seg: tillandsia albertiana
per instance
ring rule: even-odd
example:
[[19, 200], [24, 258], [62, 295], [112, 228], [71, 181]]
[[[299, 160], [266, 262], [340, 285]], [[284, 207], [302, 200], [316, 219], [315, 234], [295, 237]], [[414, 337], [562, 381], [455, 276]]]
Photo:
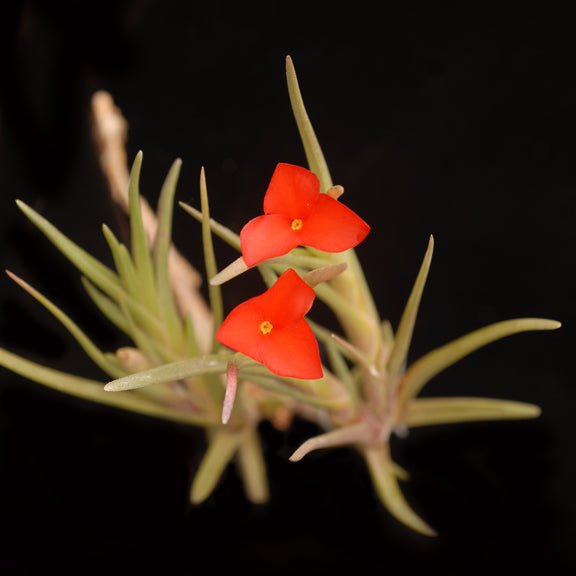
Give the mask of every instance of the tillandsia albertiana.
[[[181, 162], [177, 160], [169, 171], [159, 197], [156, 216], [138, 194], [142, 154], [137, 154], [128, 181], [124, 149], [107, 147], [100, 159], [116, 198], [128, 211], [131, 234], [129, 249], [106, 227], [102, 228], [115, 265], [108, 268], [70, 240], [28, 205], [17, 203], [26, 216], [81, 271], [84, 288], [102, 314], [134, 343], [112, 353], [101, 351], [65, 312], [11, 271], [9, 276], [47, 309], [66, 327], [111, 382], [99, 382], [44, 367], [0, 348], [0, 364], [36, 382], [76, 396], [148, 415], [206, 428], [207, 449], [191, 485], [191, 502], [200, 503], [212, 493], [228, 463], [236, 459], [248, 499], [260, 503], [268, 499], [267, 479], [257, 425], [265, 419], [284, 430], [296, 415], [310, 420], [326, 431], [302, 444], [289, 458], [296, 462], [318, 448], [353, 446], [363, 455], [379, 498], [393, 516], [414, 530], [430, 536], [436, 533], [409, 507], [398, 485], [408, 474], [391, 459], [390, 436], [414, 427], [484, 420], [532, 418], [540, 415], [538, 406], [511, 401], [468, 397], [419, 398], [420, 391], [434, 376], [472, 352], [502, 337], [530, 330], [554, 330], [561, 325], [556, 321], [532, 318], [513, 319], [487, 326], [431, 351], [407, 367], [407, 357], [422, 295], [431, 263], [434, 243], [431, 237], [404, 312], [395, 332], [389, 322], [381, 320], [354, 248], [368, 233], [370, 227], [339, 200], [344, 188], [335, 185], [305, 109], [292, 61], [288, 56], [286, 72], [290, 99], [310, 169], [279, 163], [264, 198], [264, 215], [249, 221], [239, 235], [211, 218], [204, 170], [200, 176], [200, 209], [181, 203], [182, 208], [201, 223], [209, 302], [203, 300], [198, 289], [198, 274], [171, 245], [172, 212]], [[236, 307], [224, 320], [221, 285], [253, 267], [257, 267], [268, 290]], [[338, 335], [305, 318], [316, 297], [326, 304], [338, 321], [342, 331]], [[239, 258], [218, 272], [213, 245], [213, 234], [242, 253]], [[96, 113], [108, 96], [100, 94], [94, 101]], [[110, 168], [114, 154], [124, 167]], [[102, 126], [100, 137], [105, 138], [107, 126]]]

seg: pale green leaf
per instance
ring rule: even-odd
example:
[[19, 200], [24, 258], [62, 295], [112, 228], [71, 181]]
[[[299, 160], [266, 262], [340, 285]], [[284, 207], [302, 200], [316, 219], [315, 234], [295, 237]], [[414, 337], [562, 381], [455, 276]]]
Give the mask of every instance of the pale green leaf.
[[97, 286], [106, 293], [112, 295], [117, 295], [121, 290], [118, 277], [114, 272], [97, 260], [66, 237], [54, 226], [22, 201], [16, 200], [17, 205], [28, 218], [55, 246], [77, 268]]
[[138, 283], [134, 267], [127, 248], [122, 244], [118, 240], [108, 226], [104, 224], [102, 230], [113, 257], [115, 265], [123, 286], [128, 294], [135, 298], [138, 293]]
[[164, 340], [159, 340], [154, 338], [146, 331], [141, 329], [136, 323], [126, 302], [121, 302], [120, 306], [128, 325], [129, 334], [135, 345], [147, 358], [150, 363], [154, 365], [164, 364], [166, 362], [174, 360], [170, 355], [170, 351], [163, 345]]
[[169, 254], [171, 246], [173, 211], [174, 199], [182, 162], [178, 159], [173, 164], [166, 178], [160, 193], [158, 205], [158, 224], [154, 246], [154, 260], [159, 314], [167, 327], [167, 331], [170, 342], [177, 347], [181, 341], [182, 333], [182, 324], [176, 306], [170, 282], [169, 267]]
[[397, 329], [391, 354], [387, 366], [389, 381], [394, 390], [397, 385], [397, 380], [405, 365], [414, 329], [420, 303], [430, 268], [434, 246], [434, 241], [432, 236], [430, 236], [428, 247], [411, 293]]
[[287, 55], [286, 62], [286, 73], [289, 95], [292, 108], [310, 169], [313, 172], [318, 176], [321, 186], [321, 190], [325, 192], [333, 186], [331, 176], [325, 158], [306, 110], [300, 90], [296, 72], [291, 57]]
[[269, 498], [269, 492], [265, 462], [259, 437], [257, 430], [250, 430], [245, 435], [239, 447], [237, 458], [246, 496], [252, 502], [256, 504], [261, 504], [267, 502]]
[[402, 424], [411, 427], [490, 420], [507, 420], [536, 418], [542, 413], [538, 406], [526, 403], [506, 400], [466, 397], [449, 397], [447, 398], [425, 398], [415, 399], [410, 402]]
[[185, 352], [186, 356], [194, 357], [200, 355], [200, 350], [196, 336], [196, 332], [193, 319], [191, 314], [187, 313], [184, 317], [184, 339], [186, 344], [186, 348]]
[[[212, 219], [210, 219], [210, 228], [213, 234], [214, 234], [236, 250], [240, 251], [240, 236], [228, 228]], [[188, 214], [201, 223], [203, 218], [202, 216], [202, 212], [191, 206], [183, 202], [179, 202], [180, 207], [184, 209]]]
[[134, 393], [118, 394], [110, 394], [104, 391], [103, 383], [73, 375], [37, 364], [0, 348], [0, 365], [30, 380], [69, 395], [149, 416], [187, 424], [208, 425], [212, 423], [207, 418], [190, 413], [176, 411], [153, 402]]
[[206, 355], [198, 357], [166, 364], [141, 372], [129, 375], [125, 377], [110, 382], [105, 386], [105, 390], [109, 392], [116, 392], [144, 387], [150, 385], [173, 381], [177, 381], [196, 376], [225, 373], [227, 364], [232, 357], [225, 357], [222, 355]]
[[230, 432], [225, 429], [219, 429], [214, 434], [209, 443], [208, 449], [193, 480], [190, 497], [191, 502], [195, 504], [199, 504], [209, 497], [213, 491], [221, 477], [226, 467], [235, 455], [245, 435], [241, 432]]
[[329, 338], [325, 343], [328, 356], [332, 370], [343, 385], [348, 393], [353, 407], [356, 407], [358, 403], [359, 397], [356, 381], [342, 353], [335, 343], [333, 339]]
[[139, 181], [143, 156], [142, 152], [138, 152], [135, 159], [131, 170], [129, 182], [129, 209], [131, 236], [131, 246], [132, 256], [136, 273], [139, 283], [142, 296], [142, 301], [147, 309], [151, 311], [156, 311], [156, 302], [153, 264], [148, 240], [142, 216], [139, 187]]
[[370, 439], [370, 433], [366, 422], [362, 421], [359, 423], [344, 427], [335, 429], [307, 440], [289, 457], [290, 461], [297, 462], [311, 452], [320, 449], [353, 445], [364, 443]]
[[328, 410], [337, 410], [348, 407], [348, 400], [343, 401], [340, 399], [335, 400], [328, 397], [318, 397], [294, 388], [287, 383], [271, 375], [267, 376], [259, 373], [252, 373], [248, 370], [242, 370], [241, 373], [245, 380], [256, 383], [261, 387], [269, 391], [279, 395], [286, 396], [304, 404]]
[[127, 373], [119, 364], [117, 360], [113, 361], [102, 352], [79, 327], [72, 319], [50, 300], [22, 279], [9, 271], [6, 271], [9, 277], [50, 312], [68, 331], [75, 339], [91, 360], [109, 376], [117, 378], [123, 376]]
[[534, 318], [520, 318], [496, 323], [470, 333], [434, 350], [422, 357], [409, 367], [401, 384], [399, 398], [399, 406], [406, 406], [408, 401], [418, 395], [427, 382], [439, 373], [471, 353], [488, 344], [508, 336], [526, 331], [547, 330], [553, 330], [562, 326], [559, 322], [551, 320]]
[[120, 308], [109, 298], [97, 289], [86, 277], [82, 276], [81, 281], [85, 290], [100, 312], [112, 323], [116, 326], [124, 333], [129, 335], [129, 326]]
[[135, 325], [155, 339], [160, 342], [166, 340], [165, 328], [160, 321], [149, 312], [146, 308], [124, 292], [120, 292], [114, 302], [98, 292], [87, 280], [83, 279], [84, 286], [88, 293], [102, 313], [127, 334], [132, 337], [131, 329], [125, 315], [129, 313]]
[[[212, 236], [210, 226], [210, 213], [205, 173], [202, 167], [200, 177], [200, 192], [202, 215], [202, 234], [204, 257], [207, 277], [210, 279], [216, 275], [217, 271], [217, 265], [215, 256]], [[222, 323], [223, 317], [223, 307], [221, 289], [219, 286], [209, 283], [209, 299], [214, 321], [214, 326], [217, 327]], [[214, 350], [218, 344], [214, 337], [213, 348]]]
[[393, 465], [385, 449], [379, 448], [369, 448], [361, 450], [366, 461], [377, 493], [382, 502], [388, 510], [394, 517], [407, 526], [416, 531], [427, 536], [437, 536], [436, 532], [415, 513], [406, 501], [399, 487], [396, 477], [398, 473], [397, 467]]

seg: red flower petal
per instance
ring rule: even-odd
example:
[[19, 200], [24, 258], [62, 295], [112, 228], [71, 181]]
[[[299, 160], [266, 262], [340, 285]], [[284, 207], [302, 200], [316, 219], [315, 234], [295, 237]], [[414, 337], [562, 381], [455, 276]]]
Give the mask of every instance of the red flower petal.
[[292, 269], [288, 269], [281, 275], [272, 287], [259, 297], [259, 304], [262, 308], [265, 319], [270, 321], [274, 326], [274, 328], [282, 328], [299, 320], [305, 316], [312, 306], [315, 296], [314, 290]]
[[[272, 287], [263, 294], [247, 301], [234, 308], [219, 328], [216, 337], [219, 342], [252, 358], [268, 367], [271, 372], [279, 375], [300, 378], [321, 378], [322, 370], [317, 342], [310, 328], [304, 319], [304, 315], [309, 311], [315, 296], [314, 290], [303, 281], [294, 270], [288, 269]], [[263, 332], [264, 323], [269, 324], [269, 330]]]
[[268, 336], [263, 337], [262, 350], [263, 364], [272, 372], [281, 376], [305, 379], [314, 379], [321, 378], [323, 374], [318, 346], [317, 342], [311, 329], [305, 320], [301, 319], [300, 321], [278, 330], [274, 329]]
[[216, 339], [224, 345], [232, 349], [240, 352], [259, 362], [263, 363], [260, 343], [261, 345], [262, 335], [260, 328], [260, 324], [264, 320], [262, 308], [259, 304], [260, 296], [249, 299], [233, 309], [223, 322], [218, 330], [216, 334]]
[[291, 219], [298, 218], [305, 218], [313, 208], [320, 195], [320, 184], [316, 175], [305, 168], [289, 164], [279, 163], [274, 172], [264, 199], [264, 214], [283, 214]]
[[299, 237], [291, 228], [291, 218], [278, 214], [271, 214], [257, 217], [249, 221], [242, 229], [240, 233], [242, 256], [248, 266], [253, 266], [267, 259], [283, 255], [287, 253], [299, 244]]
[[321, 194], [314, 210], [304, 222], [300, 234], [300, 244], [329, 252], [340, 252], [354, 247], [364, 239], [370, 230], [369, 225], [365, 222], [353, 211], [338, 201], [325, 194]]

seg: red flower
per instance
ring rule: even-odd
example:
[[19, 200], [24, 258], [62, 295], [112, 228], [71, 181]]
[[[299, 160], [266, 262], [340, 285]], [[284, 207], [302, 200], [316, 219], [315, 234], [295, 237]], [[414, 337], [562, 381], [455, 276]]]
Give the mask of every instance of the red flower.
[[354, 247], [364, 239], [370, 230], [369, 226], [351, 210], [330, 196], [320, 192], [320, 184], [316, 175], [304, 168], [279, 162], [275, 170], [264, 198], [264, 215], [254, 218], [245, 225], [240, 234], [242, 256], [248, 266], [253, 266], [266, 259], [283, 255], [300, 244], [328, 252], [340, 252]]
[[281, 275], [273, 286], [264, 293], [242, 303], [232, 310], [220, 327], [216, 335], [218, 341], [228, 347], [238, 351], [263, 364], [273, 373], [282, 376], [306, 379], [315, 379], [323, 376], [317, 341], [304, 317], [311, 307], [315, 296], [314, 290], [300, 278], [294, 270], [290, 269]]

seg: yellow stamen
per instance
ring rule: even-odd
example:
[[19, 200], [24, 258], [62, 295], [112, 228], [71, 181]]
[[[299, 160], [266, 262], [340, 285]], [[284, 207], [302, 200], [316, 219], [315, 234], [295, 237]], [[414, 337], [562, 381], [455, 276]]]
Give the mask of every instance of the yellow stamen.
[[272, 323], [266, 320], [267, 321], [263, 321], [260, 325], [260, 330], [263, 335], [267, 335], [268, 334], [272, 331], [273, 327]]
[[301, 230], [303, 226], [303, 222], [301, 219], [297, 218], [291, 222], [291, 229], [295, 231]]

